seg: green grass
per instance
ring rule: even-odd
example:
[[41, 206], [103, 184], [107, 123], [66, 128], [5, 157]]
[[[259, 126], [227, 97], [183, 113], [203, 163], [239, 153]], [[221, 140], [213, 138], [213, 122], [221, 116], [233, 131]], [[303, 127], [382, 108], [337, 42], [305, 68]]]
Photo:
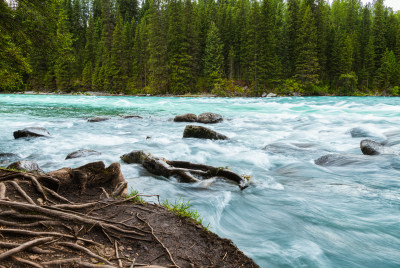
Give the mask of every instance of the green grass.
[[162, 202], [162, 206], [184, 218], [187, 218], [194, 222], [194, 223], [199, 224], [204, 227], [205, 231], [209, 229], [209, 225], [205, 226], [203, 224], [203, 219], [196, 210], [193, 209], [190, 204], [190, 200], [186, 201], [181, 197], [173, 203], [170, 203], [167, 199]]
[[140, 195], [139, 197], [140, 193], [138, 191], [132, 188], [131, 187], [130, 192], [127, 196], [125, 196], [126, 199], [130, 198], [134, 196], [137, 196], [129, 201], [132, 201], [130, 202], [138, 203], [142, 203], [146, 202], [144, 200]]

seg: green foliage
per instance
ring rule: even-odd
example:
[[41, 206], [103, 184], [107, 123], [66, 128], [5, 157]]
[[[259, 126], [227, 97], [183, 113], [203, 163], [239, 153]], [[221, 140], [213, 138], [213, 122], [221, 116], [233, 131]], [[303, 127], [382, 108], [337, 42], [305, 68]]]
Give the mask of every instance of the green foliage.
[[351, 73], [342, 74], [339, 78], [339, 94], [342, 95], [353, 95], [353, 93], [356, 89], [356, 84], [357, 86], [358, 79], [355, 73], [353, 72], [349, 72]]
[[[203, 220], [196, 210], [192, 209], [191, 205], [190, 204], [190, 200], [186, 201], [181, 197], [173, 203], [169, 202], [167, 199], [162, 202], [162, 206], [173, 212], [174, 212], [180, 216], [180, 217], [187, 218], [193, 221], [194, 223], [199, 224], [203, 226]], [[206, 226], [205, 229], [208, 229], [209, 226]]]
[[92, 90], [133, 94], [164, 94], [211, 93], [221, 96], [258, 96], [265, 92], [279, 92], [286, 95], [297, 93], [304, 95], [332, 94], [349, 95], [376, 92], [388, 93], [400, 83], [400, 16], [384, 5], [384, 0], [377, 0], [372, 4], [364, 4], [357, 0], [239, 0], [235, 1], [145, 0], [140, 3], [136, 0], [33, 0], [18, 1], [18, 8], [10, 8], [7, 1], [0, 1], [0, 91], [37, 90], [85, 91]]
[[131, 187], [130, 192], [127, 196], [125, 196], [126, 199], [134, 197], [134, 198], [130, 200], [131, 202], [138, 203], [144, 203], [144, 199], [140, 196], [139, 197], [140, 193], [138, 191], [132, 188]]

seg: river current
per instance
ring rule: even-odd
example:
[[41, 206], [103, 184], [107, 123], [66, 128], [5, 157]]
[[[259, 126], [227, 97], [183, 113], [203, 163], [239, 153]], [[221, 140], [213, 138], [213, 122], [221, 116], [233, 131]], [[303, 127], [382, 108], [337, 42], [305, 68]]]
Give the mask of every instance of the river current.
[[[250, 186], [242, 191], [234, 184], [220, 180], [207, 181], [196, 184], [182, 184], [173, 179], [153, 176], [140, 166], [121, 163], [123, 173], [131, 188], [145, 194], [158, 194], [171, 202], [180, 198], [189, 200], [211, 230], [219, 235], [233, 240], [240, 249], [262, 267], [400, 267], [400, 155], [363, 156], [359, 145], [361, 140], [367, 138], [386, 143], [396, 152], [400, 152], [400, 98], [367, 97], [363, 98], [343, 97], [277, 98], [184, 98], [27, 95], [4, 95], [0, 96], [0, 153], [14, 153], [24, 159], [35, 160], [45, 172], [68, 166], [77, 167], [89, 162], [101, 160], [108, 164], [120, 161], [120, 156], [133, 150], [144, 150], [171, 160], [183, 160], [229, 168], [238, 173], [252, 176]], [[224, 122], [206, 126], [230, 137], [228, 141], [217, 141], [181, 138], [186, 123], [176, 123], [171, 120], [176, 114], [212, 112], [223, 115]], [[13, 131], [31, 126], [45, 127], [51, 134], [52, 138], [13, 139]], [[65, 160], [66, 155], [79, 149], [89, 149], [100, 151], [101, 155]], [[313, 161], [326, 154], [335, 154], [334, 159], [322, 167]], [[87, 117], [106, 116], [111, 120], [95, 123], [87, 123]], [[143, 118], [124, 119], [118, 115], [138, 115]], [[350, 135], [353, 128], [358, 128], [359, 135]]]

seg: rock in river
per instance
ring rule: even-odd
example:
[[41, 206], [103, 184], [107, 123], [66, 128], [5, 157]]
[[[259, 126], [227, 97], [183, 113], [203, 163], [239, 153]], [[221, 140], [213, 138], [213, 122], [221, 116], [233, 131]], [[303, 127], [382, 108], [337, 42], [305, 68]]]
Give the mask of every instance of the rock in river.
[[212, 130], [201, 126], [189, 125], [188, 124], [185, 128], [183, 135], [183, 138], [199, 138], [204, 139], [221, 140], [225, 140], [229, 139], [227, 136], [223, 135]]
[[174, 122], [197, 122], [197, 117], [196, 115], [191, 113], [186, 113], [188, 114], [178, 115], [174, 118]]
[[387, 148], [379, 143], [372, 140], [367, 139], [360, 141], [360, 146], [361, 150], [364, 155], [371, 155], [390, 154], [394, 154], [394, 152], [389, 148]]
[[384, 135], [379, 133], [375, 133], [367, 129], [360, 127], [355, 127], [350, 130], [350, 133], [353, 138], [373, 138], [382, 144], [387, 142], [387, 137]]
[[315, 164], [320, 166], [327, 167], [338, 167], [356, 165], [367, 165], [373, 162], [371, 158], [361, 155], [353, 155], [333, 154], [329, 154], [322, 156], [315, 160]]
[[15, 139], [21, 138], [32, 137], [50, 137], [50, 133], [44, 128], [40, 127], [30, 127], [19, 130], [18, 130], [13, 133]]
[[102, 153], [93, 150], [89, 150], [83, 149], [71, 153], [67, 155], [66, 160], [69, 159], [84, 157], [90, 156], [93, 155], [99, 155]]
[[103, 117], [99, 116], [97, 117], [93, 117], [88, 119], [88, 122], [98, 122], [105, 121], [111, 119], [108, 117]]
[[44, 173], [42, 169], [39, 168], [38, 164], [32, 161], [26, 160], [20, 160], [22, 161], [18, 161], [11, 164], [6, 168], [11, 169], [20, 170], [22, 171], [38, 173]]
[[204, 113], [200, 114], [197, 118], [197, 122], [201, 123], [210, 124], [221, 122], [223, 119], [223, 117], [219, 114], [211, 113], [207, 112], [209, 113]]

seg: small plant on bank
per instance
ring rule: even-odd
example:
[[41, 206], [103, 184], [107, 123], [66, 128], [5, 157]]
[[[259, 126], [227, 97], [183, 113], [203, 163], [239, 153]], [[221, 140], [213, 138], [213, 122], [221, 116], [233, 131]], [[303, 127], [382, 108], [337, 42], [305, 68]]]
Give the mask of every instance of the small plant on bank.
[[208, 225], [204, 227], [203, 223], [203, 218], [199, 215], [197, 211], [193, 209], [192, 208], [190, 204], [190, 200], [186, 201], [181, 197], [173, 203], [170, 203], [167, 199], [162, 202], [162, 206], [168, 209], [169, 210], [174, 212], [180, 216], [180, 217], [187, 218], [191, 219], [194, 223], [201, 224], [199, 225], [203, 226], [205, 230], [208, 230], [209, 225]]
[[135, 189], [131, 188], [130, 193], [125, 197], [126, 199], [136, 196], [136, 197], [130, 200], [131, 202], [138, 203], [144, 203], [144, 199], [141, 197], [139, 192]]

